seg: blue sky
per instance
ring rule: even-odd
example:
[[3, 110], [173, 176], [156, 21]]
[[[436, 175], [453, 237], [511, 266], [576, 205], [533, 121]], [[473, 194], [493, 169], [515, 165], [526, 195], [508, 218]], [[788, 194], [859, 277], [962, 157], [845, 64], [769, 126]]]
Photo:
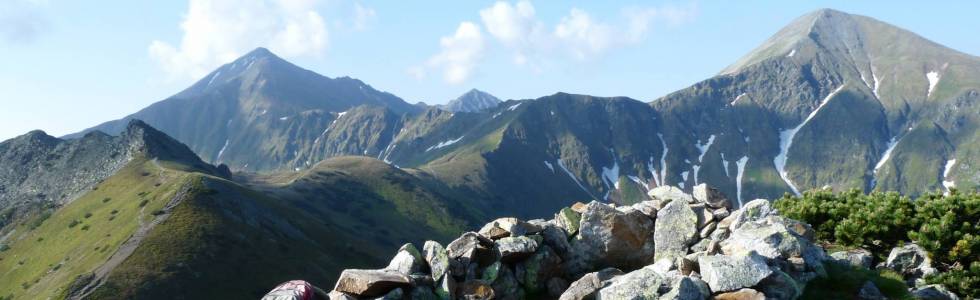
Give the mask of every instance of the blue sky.
[[218, 65], [261, 45], [295, 63], [329, 77], [352, 76], [412, 102], [442, 103], [474, 87], [506, 99], [535, 98], [560, 91], [605, 96], [628, 96], [646, 102], [714, 75], [799, 15], [824, 7], [870, 16], [912, 31], [947, 46], [974, 55], [980, 54], [980, 39], [976, 39], [980, 2], [842, 1], [566, 1], [440, 1], [270, 0], [106, 1], [26, 0], [0, 0], [0, 141], [38, 128], [59, 136], [127, 115], [179, 91]]

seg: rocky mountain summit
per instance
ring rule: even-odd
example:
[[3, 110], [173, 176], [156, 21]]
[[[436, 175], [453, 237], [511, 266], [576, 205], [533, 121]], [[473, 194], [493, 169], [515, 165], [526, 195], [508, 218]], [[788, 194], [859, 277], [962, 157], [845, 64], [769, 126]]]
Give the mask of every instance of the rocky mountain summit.
[[[736, 210], [730, 210], [730, 202], [714, 189], [702, 183], [689, 195], [674, 187], [659, 187], [649, 193], [650, 199], [633, 205], [619, 206], [597, 202], [577, 203], [556, 213], [553, 219], [524, 221], [514, 218], [500, 218], [485, 225], [478, 232], [467, 232], [444, 247], [436, 241], [426, 241], [421, 250], [412, 244], [402, 246], [386, 268], [375, 270], [348, 269], [343, 271], [333, 290], [326, 296], [330, 299], [736, 299], [795, 299], [801, 296], [809, 281], [828, 275], [824, 263], [850, 264], [870, 268], [871, 255], [860, 251], [841, 252], [828, 255], [814, 240], [814, 230], [807, 224], [781, 216], [766, 199], [757, 199]], [[911, 280], [932, 270], [924, 253], [912, 245], [893, 250], [887, 261], [880, 266], [908, 274]], [[941, 286], [926, 286], [912, 293], [940, 297], [928, 299], [957, 299]], [[870, 280], [855, 299], [885, 299]]]
[[502, 101], [496, 97], [486, 92], [475, 89], [471, 89], [471, 90], [446, 104], [438, 107], [451, 112], [478, 112], [487, 110], [498, 106]]

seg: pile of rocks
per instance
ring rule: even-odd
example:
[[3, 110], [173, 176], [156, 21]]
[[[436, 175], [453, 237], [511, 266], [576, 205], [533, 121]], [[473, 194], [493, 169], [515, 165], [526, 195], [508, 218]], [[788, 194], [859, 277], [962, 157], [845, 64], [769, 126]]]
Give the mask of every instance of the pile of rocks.
[[651, 200], [627, 206], [618, 206], [597, 202], [575, 204], [558, 212], [553, 219], [524, 221], [513, 218], [501, 218], [487, 224], [477, 232], [468, 232], [444, 247], [435, 241], [427, 241], [420, 250], [412, 244], [404, 244], [386, 268], [378, 270], [344, 270], [330, 295], [332, 299], [705, 299], [792, 299], [799, 296], [807, 282], [823, 274], [824, 251], [812, 242], [813, 230], [806, 224], [782, 217], [763, 199], [752, 201], [735, 211], [720, 192], [703, 184], [695, 187], [691, 195], [673, 187], [658, 187], [649, 192]]

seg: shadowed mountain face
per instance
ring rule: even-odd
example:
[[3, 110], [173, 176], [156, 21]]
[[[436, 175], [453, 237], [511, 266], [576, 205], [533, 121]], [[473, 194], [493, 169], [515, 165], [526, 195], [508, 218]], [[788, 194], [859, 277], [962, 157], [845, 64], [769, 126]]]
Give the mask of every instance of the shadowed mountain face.
[[[415, 168], [456, 188], [461, 188], [510, 215], [546, 213], [573, 200], [595, 199], [628, 203], [652, 187], [668, 184], [689, 188], [698, 183], [709, 182], [740, 203], [759, 197], [771, 198], [815, 188], [897, 190], [914, 196], [925, 191], [950, 188], [975, 189], [980, 178], [977, 166], [980, 83], [980, 59], [943, 47], [909, 32], [873, 19], [830, 10], [821, 10], [801, 17], [718, 75], [648, 103], [626, 98], [602, 98], [561, 93], [532, 100], [495, 102], [493, 97], [474, 89], [445, 108], [414, 106], [350, 78], [329, 79], [295, 67], [260, 49], [218, 70], [182, 93], [135, 114], [180, 139], [211, 163], [226, 163], [232, 170], [258, 172], [307, 169], [324, 158], [346, 155], [369, 156], [400, 167]], [[96, 127], [110, 130], [118, 121]]]

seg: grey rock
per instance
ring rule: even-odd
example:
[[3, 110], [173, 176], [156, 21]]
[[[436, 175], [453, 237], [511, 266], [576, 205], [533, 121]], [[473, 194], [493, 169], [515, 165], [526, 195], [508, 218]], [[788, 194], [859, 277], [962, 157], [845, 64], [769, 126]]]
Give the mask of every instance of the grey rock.
[[772, 208], [770, 202], [765, 199], [757, 199], [747, 203], [739, 209], [731, 213], [730, 215], [718, 223], [718, 228], [726, 228], [730, 230], [735, 230], [743, 224], [749, 222], [765, 218], [772, 213]]
[[707, 284], [700, 279], [686, 276], [676, 276], [668, 278], [666, 286], [667, 284], [668, 291], [656, 299], [669, 300], [702, 300], [707, 299], [712, 294]]
[[730, 207], [731, 205], [730, 201], [717, 189], [710, 187], [706, 184], [702, 183], [693, 187], [692, 194], [693, 198], [697, 201], [702, 202], [713, 208], [717, 208]]
[[408, 298], [412, 300], [435, 300], [439, 299], [433, 291], [432, 287], [426, 287], [416, 287], [412, 289], [410, 293]]
[[549, 246], [544, 246], [530, 257], [519, 263], [520, 270], [523, 270], [522, 278], [518, 278], [522, 283], [526, 291], [530, 293], [536, 293], [546, 288], [547, 279], [560, 275], [561, 260], [553, 250]]
[[456, 292], [457, 286], [455, 281], [452, 276], [443, 276], [439, 283], [435, 288], [434, 292], [437, 297], [442, 300], [456, 300]]
[[404, 291], [400, 288], [396, 288], [388, 293], [381, 297], [375, 298], [377, 300], [402, 300], [404, 297]]
[[871, 252], [867, 250], [858, 248], [860, 249], [855, 249], [835, 252], [830, 254], [830, 257], [843, 264], [861, 268], [870, 269], [872, 266], [873, 260], [873, 256]]
[[938, 272], [933, 266], [926, 250], [917, 244], [912, 243], [902, 246], [893, 248], [890, 252], [885, 262], [885, 267], [891, 269], [904, 275], [908, 278], [921, 278]]
[[646, 265], [652, 262], [654, 251], [654, 222], [648, 217], [637, 211], [630, 213], [624, 213], [599, 202], [592, 202], [587, 205], [585, 212], [582, 216], [579, 233], [571, 243], [575, 254], [566, 265], [572, 273], [583, 273], [603, 266], [630, 269]]
[[511, 262], [519, 260], [531, 255], [533, 253], [538, 249], [538, 243], [532, 238], [524, 236], [520, 236], [516, 237], [507, 237], [499, 239], [494, 243], [501, 256], [501, 260], [507, 262]]
[[765, 294], [767, 298], [774, 299], [797, 299], [802, 294], [803, 288], [798, 284], [796, 280], [789, 275], [779, 270], [773, 270], [773, 273], [760, 282], [756, 288]]
[[387, 270], [371, 270], [349, 269], [343, 271], [333, 290], [361, 297], [375, 297], [384, 295], [396, 288], [403, 287], [410, 287], [411, 281], [409, 277], [398, 272]]
[[711, 233], [715, 230], [717, 226], [717, 222], [710, 222], [700, 230], [700, 231], [699, 235], [701, 239], [709, 237]]
[[697, 217], [697, 229], [704, 228], [707, 224], [713, 220], [713, 216], [710, 211], [704, 203], [697, 203], [689, 205], [689, 206], [694, 212]]
[[675, 200], [680, 200], [685, 204], [693, 202], [693, 198], [689, 195], [685, 193], [680, 189], [676, 187], [672, 186], [661, 186], [652, 189], [648, 192], [648, 196], [652, 198], [658, 209], [664, 207], [667, 202]]
[[560, 296], [558, 300], [575, 300], [594, 299], [597, 291], [611, 284], [611, 280], [618, 276], [625, 274], [618, 269], [612, 268], [608, 268], [597, 272], [588, 273], [572, 283], [569, 286]]
[[698, 218], [692, 209], [684, 201], [673, 201], [658, 211], [654, 234], [655, 246], [655, 260], [666, 258], [673, 259], [677, 257], [686, 255], [688, 248], [697, 233], [696, 225]]
[[551, 224], [547, 226], [544, 226], [542, 231], [538, 234], [542, 237], [543, 244], [547, 245], [553, 249], [563, 260], [568, 259], [569, 255], [569, 251], [571, 251], [571, 245], [568, 241], [568, 236], [564, 230], [556, 225]]
[[655, 201], [643, 201], [638, 203], [633, 204], [631, 207], [636, 210], [651, 218], [656, 218], [658, 208], [657, 207]]
[[730, 214], [729, 208], [721, 207], [723, 208], [719, 208], [712, 211], [713, 219], [717, 220], [721, 220], [729, 216]]
[[570, 284], [566, 280], [559, 277], [554, 277], [550, 279], [546, 282], [548, 296], [555, 299], [561, 296], [565, 290], [567, 290]]
[[768, 217], [764, 219], [745, 223], [734, 230], [729, 238], [721, 243], [722, 252], [726, 254], [735, 254], [753, 251], [770, 259], [786, 260], [792, 257], [802, 257], [808, 270], [822, 269], [822, 262], [827, 258], [821, 247], [814, 244], [787, 228], [783, 218]]
[[327, 299], [332, 300], [356, 300], [356, 298], [350, 295], [337, 291], [332, 291], [328, 293], [327, 294]]
[[563, 229], [567, 232], [568, 236], [572, 236], [578, 232], [581, 218], [581, 213], [577, 212], [571, 208], [566, 207], [562, 209], [556, 214], [554, 219], [557, 226]]
[[395, 256], [390, 262], [386, 269], [396, 271], [405, 275], [409, 275], [418, 272], [421, 268], [424, 261], [421, 254], [413, 244], [407, 243], [401, 247]]
[[449, 268], [450, 264], [447, 252], [442, 245], [434, 241], [426, 241], [423, 247], [424, 260], [427, 262], [433, 279], [439, 281]]
[[523, 299], [523, 290], [513, 271], [512, 271], [510, 267], [505, 265], [500, 268], [495, 280], [494, 280], [491, 285], [496, 295], [503, 299]]
[[497, 239], [510, 236], [513, 237], [536, 233], [541, 231], [542, 227], [511, 217], [507, 217], [503, 218], [500, 218], [488, 223], [480, 229], [479, 233], [487, 238], [493, 239]]
[[733, 291], [741, 288], [754, 286], [772, 273], [766, 262], [765, 258], [753, 252], [733, 256], [723, 255], [703, 256], [699, 257], [698, 262], [700, 273], [703, 279], [709, 286], [713, 292]]
[[885, 297], [874, 283], [870, 281], [866, 281], [859, 290], [858, 295], [858, 299], [865, 300], [887, 300], [887, 297]]
[[912, 296], [916, 299], [929, 300], [959, 300], [958, 296], [947, 289], [943, 286], [938, 284], [933, 284], [918, 288], [911, 291]]
[[645, 267], [612, 279], [611, 283], [598, 291], [597, 300], [639, 300], [646, 299], [655, 300], [658, 296], [658, 291], [664, 280], [663, 276], [659, 274], [650, 267]]
[[686, 276], [691, 274], [691, 273], [696, 271], [696, 260], [693, 260], [686, 257], [678, 257], [674, 263], [678, 270], [681, 274]]

